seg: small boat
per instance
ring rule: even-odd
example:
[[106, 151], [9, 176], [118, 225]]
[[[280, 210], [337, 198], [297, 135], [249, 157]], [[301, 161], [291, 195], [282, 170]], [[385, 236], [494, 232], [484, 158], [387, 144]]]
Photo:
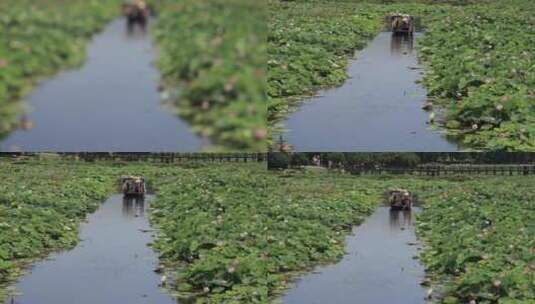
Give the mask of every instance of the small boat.
[[410, 210], [412, 207], [413, 201], [412, 194], [408, 191], [404, 189], [393, 189], [388, 191], [388, 201], [390, 205], [391, 210]]
[[123, 13], [127, 19], [129, 27], [133, 26], [134, 24], [138, 24], [143, 27], [145, 26], [150, 15], [150, 11], [147, 5], [144, 1], [140, 0], [137, 0], [129, 2], [123, 3], [122, 7]]
[[146, 187], [144, 178], [139, 176], [122, 176], [120, 180], [121, 188], [122, 191], [125, 196], [144, 196], [146, 192]]
[[391, 29], [394, 34], [406, 34], [410, 36], [414, 34], [415, 30], [414, 19], [411, 15], [397, 13], [393, 13], [388, 16], [389, 18], [390, 25]]

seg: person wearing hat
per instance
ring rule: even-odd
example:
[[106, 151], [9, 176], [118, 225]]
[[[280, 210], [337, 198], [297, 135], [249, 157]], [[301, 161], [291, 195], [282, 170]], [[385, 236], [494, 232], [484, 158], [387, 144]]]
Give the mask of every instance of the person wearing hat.
[[146, 20], [149, 16], [149, 9], [147, 3], [143, 0], [130, 0], [123, 4], [123, 14], [127, 17], [129, 22], [129, 26], [136, 22], [143, 26], [146, 24]]
[[134, 0], [133, 3], [138, 9], [142, 10], [146, 10], [147, 6], [146, 2], [142, 0]]
[[406, 209], [410, 209], [411, 207], [411, 201], [409, 192], [405, 191], [404, 193], [403, 191], [401, 203], [402, 208]]

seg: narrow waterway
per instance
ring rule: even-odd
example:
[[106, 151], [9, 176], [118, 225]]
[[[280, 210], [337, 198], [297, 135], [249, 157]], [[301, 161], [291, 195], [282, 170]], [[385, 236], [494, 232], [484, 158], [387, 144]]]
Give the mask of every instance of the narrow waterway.
[[[331, 152], [336, 151], [350, 152], [355, 151], [398, 151], [446, 152], [458, 150], [457, 146], [435, 131], [431, 130], [427, 123], [429, 114], [421, 109], [426, 100], [426, 90], [417, 82], [421, 77], [413, 39], [402, 36], [394, 36], [389, 32], [382, 32], [370, 42], [367, 47], [356, 55], [356, 59], [350, 61], [348, 72], [350, 78], [340, 87], [319, 92], [318, 96], [305, 101], [300, 106], [282, 125], [286, 131], [282, 138], [297, 151]], [[416, 34], [415, 39], [422, 35]]]
[[53, 151], [73, 152], [86, 151], [135, 152], [193, 152], [201, 150], [206, 141], [193, 134], [189, 125], [161, 105], [158, 89], [159, 73], [152, 63], [156, 57], [148, 33], [137, 28], [133, 31], [128, 31], [125, 20], [119, 19], [111, 23], [87, 45], [87, 60], [83, 66], [78, 69], [63, 72], [49, 80], [42, 81], [25, 99], [25, 104], [28, 110], [21, 119], [24, 127], [13, 132], [0, 142], [0, 151], [21, 151], [30, 152]]
[[409, 303], [414, 304], [425, 303], [426, 290], [419, 284], [425, 276], [424, 269], [413, 257], [417, 255], [416, 240], [412, 218], [419, 209], [413, 208], [412, 213], [408, 211], [392, 211], [385, 207], [381, 207], [361, 225], [354, 229], [354, 234], [347, 238], [347, 253], [340, 262], [334, 265], [319, 267], [314, 273], [305, 276], [297, 282], [296, 287], [288, 292], [283, 298], [283, 302], [289, 304], [322, 304], [326, 303], [347, 304], [376, 304]]
[[119, 303], [138, 304], [172, 304], [176, 302], [159, 288], [160, 278], [154, 271], [158, 261], [157, 257], [151, 248], [147, 246], [151, 239], [150, 228], [145, 214], [151, 199], [150, 195], [144, 199], [124, 199], [122, 195], [113, 195], [93, 214], [88, 217], [88, 221], [82, 225], [80, 236], [81, 242], [72, 250], [51, 255], [48, 259], [37, 263], [20, 281], [15, 287], [19, 295], [13, 296], [4, 303], [9, 304], [113, 304]]

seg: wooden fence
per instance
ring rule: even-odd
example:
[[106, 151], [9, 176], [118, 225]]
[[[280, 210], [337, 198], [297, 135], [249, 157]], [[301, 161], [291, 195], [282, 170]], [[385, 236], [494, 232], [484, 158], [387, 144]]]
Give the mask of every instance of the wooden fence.
[[535, 165], [422, 165], [417, 167], [407, 168], [382, 168], [376, 167], [368, 168], [357, 166], [352, 166], [344, 169], [354, 175], [369, 175], [392, 174], [406, 174], [420, 176], [442, 176], [465, 175], [487, 175], [502, 176], [525, 175], [535, 175]]
[[208, 162], [212, 163], [233, 162], [263, 162], [267, 160], [267, 155], [264, 153], [103, 153], [82, 152], [78, 153], [1, 153], [0, 157], [17, 159], [32, 158], [57, 157], [64, 160], [77, 160], [89, 162], [100, 161], [115, 161], [138, 162], [180, 163], [183, 162]]

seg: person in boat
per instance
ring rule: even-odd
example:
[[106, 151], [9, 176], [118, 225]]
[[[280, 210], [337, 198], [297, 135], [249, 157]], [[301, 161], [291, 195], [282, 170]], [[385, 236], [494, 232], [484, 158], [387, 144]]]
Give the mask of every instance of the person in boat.
[[122, 189], [121, 189], [123, 193], [128, 193], [130, 190], [130, 183], [128, 182], [124, 182], [122, 185]]
[[404, 14], [394, 14], [392, 15], [391, 16], [391, 27], [394, 32], [399, 32], [404, 29], [411, 35], [414, 30], [412, 17], [410, 15]]
[[411, 207], [412, 202], [411, 201], [410, 194], [407, 192], [403, 192], [401, 200], [401, 207], [404, 209], [410, 209]]
[[134, 0], [133, 2], [134, 6], [138, 8], [140, 10], [145, 11], [147, 9], [147, 5], [145, 1], [141, 0]]
[[147, 3], [143, 0], [131, 0], [124, 3], [123, 6], [123, 13], [127, 18], [130, 26], [137, 23], [143, 26], [145, 25], [149, 16], [149, 9]]
[[136, 193], [140, 193], [144, 192], [142, 188], [142, 183], [141, 179], [136, 179], [134, 183], [134, 192]]
[[123, 6], [128, 7], [144, 10], [147, 8], [147, 5], [145, 1], [143, 0], [128, 0], [130, 1], [125, 1], [123, 4]]

